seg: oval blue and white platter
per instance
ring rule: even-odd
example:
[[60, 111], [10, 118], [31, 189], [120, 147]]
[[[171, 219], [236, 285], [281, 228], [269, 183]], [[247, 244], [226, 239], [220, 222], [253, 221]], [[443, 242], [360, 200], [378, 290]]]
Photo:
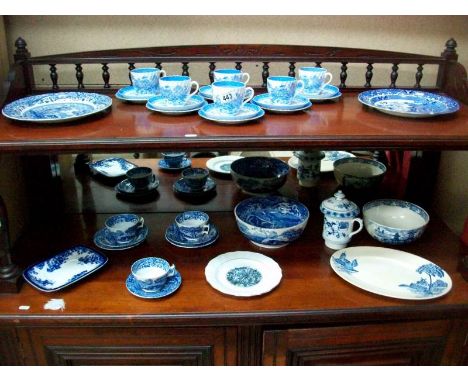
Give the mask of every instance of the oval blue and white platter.
[[363, 246], [345, 248], [334, 253], [330, 259], [330, 265], [337, 275], [349, 283], [362, 289], [379, 295], [406, 300], [426, 300], [440, 297], [448, 293], [452, 287], [452, 281], [449, 275], [439, 266], [423, 258], [407, 252], [381, 247]]

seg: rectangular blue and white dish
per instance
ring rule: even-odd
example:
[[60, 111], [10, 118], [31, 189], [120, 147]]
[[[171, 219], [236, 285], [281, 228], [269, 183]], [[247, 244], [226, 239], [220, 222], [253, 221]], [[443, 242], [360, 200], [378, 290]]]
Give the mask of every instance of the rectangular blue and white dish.
[[134, 168], [138, 166], [130, 162], [123, 158], [113, 157], [89, 163], [89, 167], [93, 173], [102, 175], [106, 177], [113, 178], [124, 176], [128, 170], [129, 170]]
[[53, 292], [64, 288], [88, 276], [102, 267], [107, 263], [108, 258], [90, 248], [81, 245], [77, 245], [61, 252], [52, 257], [29, 267], [23, 272], [23, 276], [27, 282], [37, 289], [46, 292]]

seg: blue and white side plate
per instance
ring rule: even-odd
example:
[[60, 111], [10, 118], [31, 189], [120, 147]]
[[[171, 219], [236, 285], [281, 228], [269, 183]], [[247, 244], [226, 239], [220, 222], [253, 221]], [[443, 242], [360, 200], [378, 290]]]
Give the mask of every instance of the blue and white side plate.
[[309, 99], [310, 101], [315, 102], [320, 102], [336, 100], [341, 97], [342, 93], [340, 91], [338, 87], [328, 84], [318, 93], [303, 93], [305, 92], [298, 93], [302, 96]]
[[135, 188], [131, 183], [129, 179], [125, 179], [123, 180], [115, 186], [115, 191], [126, 195], [145, 195], [153, 193], [156, 191], [160, 183], [159, 179], [155, 178], [154, 182], [150, 183], [149, 185], [146, 189], [140, 190], [135, 190]]
[[159, 89], [155, 92], [149, 93], [145, 93], [139, 92], [132, 86], [127, 86], [122, 88], [117, 91], [115, 96], [119, 99], [126, 102], [139, 103], [146, 103], [150, 98], [155, 96], [159, 94]]
[[179, 166], [170, 166], [165, 159], [163, 159], [159, 160], [159, 167], [164, 170], [171, 171], [175, 171], [182, 170], [191, 166], [191, 159], [189, 158], [184, 158], [181, 162]]
[[236, 251], [222, 254], [216, 257], [209, 262], [205, 269], [205, 276], [209, 284], [215, 289], [225, 294], [241, 297], [248, 297], [261, 295], [269, 292], [275, 288], [280, 282], [282, 278], [282, 271], [279, 265], [272, 259], [262, 254], [248, 251]]
[[191, 195], [195, 196], [199, 196], [214, 191], [216, 188], [216, 184], [213, 179], [209, 177], [206, 182], [203, 188], [199, 190], [195, 190], [189, 186], [186, 182], [184, 178], [182, 178], [176, 181], [173, 186], [173, 190], [178, 193], [189, 196]]
[[127, 243], [121, 244], [115, 244], [108, 241], [106, 233], [107, 228], [104, 228], [96, 232], [93, 240], [95, 245], [100, 248], [106, 250], [124, 250], [132, 248], [137, 246], [143, 242], [147, 238], [149, 230], [146, 226], [143, 226], [135, 238], [135, 239]]
[[141, 298], [149, 299], [153, 299], [162, 298], [167, 296], [173, 293], [181, 286], [182, 280], [180, 273], [177, 270], [173, 276], [168, 278], [167, 282], [159, 289], [154, 291], [146, 291], [141, 288], [131, 273], [126, 280], [126, 287], [129, 292], [134, 295]]
[[[320, 172], [330, 172], [334, 170], [333, 163], [339, 159], [351, 157], [355, 157], [355, 155], [346, 151], [324, 151], [325, 157], [321, 161]], [[288, 161], [288, 165], [292, 168], [297, 170], [298, 166], [298, 162], [299, 160], [296, 156], [292, 156]]]
[[148, 101], [146, 105], [147, 109], [154, 111], [164, 114], [175, 115], [186, 114], [197, 111], [207, 104], [205, 99], [199, 95], [195, 95], [191, 97], [187, 100], [186, 104], [182, 105], [175, 105], [170, 103], [167, 98], [160, 96], [151, 97]]
[[416, 90], [394, 89], [376, 89], [363, 92], [358, 95], [358, 100], [363, 104], [387, 114], [404, 117], [419, 118], [425, 118], [454, 113], [458, 111], [460, 107], [458, 102], [452, 98], [434, 93]]
[[389, 297], [410, 300], [426, 300], [440, 297], [448, 293], [452, 287], [452, 281], [449, 275], [437, 265], [421, 257], [402, 251], [380, 247], [364, 246], [360, 247], [349, 247], [335, 252], [330, 259], [330, 265], [337, 275], [353, 285], [370, 292]]
[[255, 96], [251, 101], [256, 104], [262, 108], [262, 109], [277, 113], [292, 113], [310, 108], [313, 104], [307, 98], [300, 96], [295, 96], [292, 100], [290, 104], [282, 104], [274, 103], [269, 93], [265, 93]]
[[12, 102], [5, 106], [2, 110], [2, 114], [6, 117], [14, 120], [41, 123], [53, 123], [66, 122], [82, 118], [104, 111], [112, 105], [112, 100], [109, 96], [94, 93], [78, 92], [57, 92], [26, 97]]
[[177, 226], [174, 222], [167, 229], [165, 235], [166, 240], [172, 244], [179, 247], [186, 248], [199, 248], [208, 246], [215, 242], [219, 238], [219, 233], [215, 225], [210, 223], [210, 230], [207, 235], [203, 235], [197, 240], [188, 240], [183, 236], [181, 235]]
[[65, 250], [46, 260], [40, 262], [27, 268], [23, 273], [24, 279], [30, 284], [37, 289], [46, 292], [54, 292], [75, 283], [91, 274], [104, 266], [107, 262], [108, 258], [90, 248], [80, 245]]
[[214, 104], [208, 104], [202, 107], [198, 112], [201, 117], [205, 119], [224, 124], [236, 124], [245, 123], [251, 121], [256, 120], [264, 116], [265, 111], [257, 105], [249, 103], [245, 104], [240, 110], [238, 114], [232, 115], [227, 114], [221, 112], [217, 105], [213, 103]]
[[128, 170], [129, 170], [138, 166], [130, 162], [123, 158], [111, 157], [113, 158], [107, 158], [102, 160], [96, 161], [89, 163], [89, 166], [92, 172], [96, 174], [100, 174], [104, 176], [112, 178], [117, 177], [124, 176]]
[[227, 175], [230, 174], [231, 167], [231, 163], [235, 161], [236, 160], [244, 158], [241, 156], [231, 155], [227, 155], [225, 156], [220, 156], [212, 158], [209, 159], [206, 163], [206, 167], [210, 170], [214, 172]]

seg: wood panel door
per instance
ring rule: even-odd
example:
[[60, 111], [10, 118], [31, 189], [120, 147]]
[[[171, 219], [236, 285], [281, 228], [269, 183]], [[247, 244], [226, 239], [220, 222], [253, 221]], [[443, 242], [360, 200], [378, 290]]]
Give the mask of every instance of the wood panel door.
[[108, 328], [97, 327], [93, 328], [40, 328], [24, 329], [20, 334], [25, 352], [26, 364], [31, 365], [234, 365], [236, 361], [236, 329], [224, 328], [152, 328], [124, 327]]
[[19, 353], [19, 348], [18, 343], [16, 338], [15, 329], [11, 328], [2, 328], [0, 331], [0, 366], [6, 366], [21, 365], [22, 363], [21, 357]]
[[450, 328], [448, 323], [444, 321], [367, 325], [336, 327], [328, 327], [304, 329], [274, 330], [265, 331], [263, 338], [263, 365], [436, 365], [441, 363], [447, 338]]

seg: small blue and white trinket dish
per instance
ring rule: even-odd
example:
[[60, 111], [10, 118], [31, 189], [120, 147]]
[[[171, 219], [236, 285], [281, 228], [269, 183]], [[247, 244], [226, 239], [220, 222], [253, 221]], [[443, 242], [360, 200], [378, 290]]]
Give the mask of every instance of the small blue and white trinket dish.
[[101, 160], [96, 161], [89, 163], [89, 168], [94, 174], [98, 174], [102, 175], [106, 177], [113, 178], [124, 176], [128, 170], [129, 170], [138, 166], [130, 162], [123, 158], [112, 157]]

